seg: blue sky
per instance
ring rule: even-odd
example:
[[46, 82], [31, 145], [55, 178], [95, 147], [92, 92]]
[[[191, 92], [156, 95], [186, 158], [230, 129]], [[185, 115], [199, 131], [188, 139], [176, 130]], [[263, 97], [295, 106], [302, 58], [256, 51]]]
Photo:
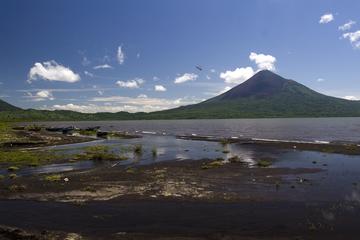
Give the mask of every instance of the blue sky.
[[[322, 93], [333, 96], [360, 99], [360, 24], [360, 1], [302, 0], [251, 0], [245, 1], [221, 0], [156, 0], [92, 1], [2, 0], [0, 6], [0, 98], [23, 108], [54, 109], [66, 109], [86, 112], [109, 111], [154, 111], [194, 103], [211, 97], [244, 81], [259, 69], [270, 69], [287, 78], [293, 79]], [[195, 66], [201, 66], [201, 71]]]

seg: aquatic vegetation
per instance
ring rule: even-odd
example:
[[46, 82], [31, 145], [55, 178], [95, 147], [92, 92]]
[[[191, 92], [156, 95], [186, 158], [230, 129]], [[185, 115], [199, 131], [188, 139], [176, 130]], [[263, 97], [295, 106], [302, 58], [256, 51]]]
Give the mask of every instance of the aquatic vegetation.
[[47, 181], [52, 182], [61, 181], [62, 177], [60, 174], [55, 174], [53, 175], [49, 175], [44, 177], [44, 180]]
[[158, 154], [157, 149], [155, 146], [152, 150], [152, 155], [154, 158], [157, 157]]
[[203, 164], [201, 168], [204, 169], [210, 169], [223, 166], [224, 164], [224, 162], [219, 160], [214, 160], [216, 161], [211, 161], [213, 162]]
[[111, 161], [124, 160], [129, 159], [125, 156], [120, 156], [112, 152], [108, 146], [100, 145], [95, 145], [97, 146], [92, 146], [85, 148], [84, 152], [81, 153], [72, 158], [75, 160], [85, 160], [104, 161]]
[[19, 169], [19, 167], [15, 166], [10, 166], [9, 168], [8, 166], [8, 171], [18, 171]]
[[110, 148], [108, 146], [100, 145], [96, 145], [94, 146], [90, 146], [85, 148], [85, 152], [89, 153], [100, 152], [108, 152]]
[[25, 127], [25, 130], [34, 132], [38, 132], [42, 130], [43, 127], [39, 126], [40, 125], [32, 124], [34, 125], [29, 125]]
[[20, 150], [13, 150], [9, 151], [0, 151], [0, 163], [11, 164], [13, 164], [19, 167], [24, 165], [29, 166], [37, 166], [43, 163], [54, 160], [58, 160], [61, 156], [54, 153], [55, 152], [47, 151], [40, 151]]
[[143, 153], [143, 149], [141, 144], [136, 144], [138, 145], [135, 145], [133, 150], [135, 154], [141, 155]]
[[128, 146], [121, 146], [120, 148], [120, 152], [126, 154], [124, 153], [132, 152], [133, 151], [132, 147]]
[[257, 162], [257, 166], [260, 167], [268, 167], [272, 165], [272, 163], [270, 159], [268, 158], [263, 158], [265, 159], [261, 159]]
[[139, 138], [142, 136], [128, 134], [128, 133], [112, 131], [113, 132], [108, 132], [107, 135], [109, 137], [119, 138], [124, 139], [128, 139]]
[[0, 122], [0, 143], [1, 143], [16, 139], [16, 137], [14, 133], [11, 128], [10, 124], [2, 122]]
[[136, 173], [137, 169], [136, 171], [136, 168], [130, 167], [126, 169], [126, 173], [128, 173], [132, 174]]
[[92, 153], [86, 152], [84, 153], [79, 154], [73, 159], [78, 160], [89, 160], [100, 161], [107, 160], [111, 161], [116, 160], [123, 160], [123, 158], [121, 158], [118, 156], [112, 153], [106, 152], [96, 152]]

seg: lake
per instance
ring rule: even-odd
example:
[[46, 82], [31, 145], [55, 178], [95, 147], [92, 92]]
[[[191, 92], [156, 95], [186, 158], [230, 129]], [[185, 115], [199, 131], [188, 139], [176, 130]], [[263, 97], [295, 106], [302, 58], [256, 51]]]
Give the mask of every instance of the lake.
[[360, 142], [360, 118], [274, 118], [270, 119], [219, 119], [211, 120], [207, 119], [203, 120], [148, 120], [126, 121], [70, 122], [38, 122], [48, 126], [66, 126], [73, 125], [80, 128], [91, 126], [101, 126], [101, 130], [108, 131], [126, 131], [132, 133], [142, 133], [146, 134], [153, 133], [163, 135], [173, 135], [192, 134], [231, 137], [258, 138], [270, 139], [289, 140], [314, 141], [347, 141]]

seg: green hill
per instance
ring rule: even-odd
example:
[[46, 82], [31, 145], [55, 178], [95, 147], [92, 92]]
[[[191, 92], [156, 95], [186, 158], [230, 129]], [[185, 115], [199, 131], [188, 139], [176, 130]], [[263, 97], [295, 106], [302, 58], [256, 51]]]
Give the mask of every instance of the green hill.
[[295, 81], [284, 78], [272, 72], [265, 70], [257, 73], [252, 77], [243, 83], [220, 95], [197, 104], [180, 107], [168, 110], [149, 113], [130, 113], [126, 112], [86, 114], [70, 111], [57, 111], [21, 110], [0, 100], [0, 120], [58, 121], [73, 120], [123, 120], [146, 119], [197, 119], [244, 118], [299, 117], [360, 117], [360, 101], [353, 101], [327, 96], [319, 93]]
[[13, 111], [20, 110], [20, 108], [14, 106], [0, 99], [0, 112], [5, 111]]

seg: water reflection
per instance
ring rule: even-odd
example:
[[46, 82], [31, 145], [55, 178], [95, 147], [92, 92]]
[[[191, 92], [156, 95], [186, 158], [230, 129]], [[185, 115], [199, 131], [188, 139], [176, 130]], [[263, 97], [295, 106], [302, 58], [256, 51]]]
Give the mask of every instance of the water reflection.
[[[221, 158], [225, 160], [236, 156], [249, 167], [257, 167], [257, 160], [264, 158], [268, 158], [272, 159], [272, 168], [285, 168], [296, 169], [300, 168], [311, 169], [321, 169], [321, 172], [314, 174], [294, 174], [281, 177], [287, 181], [294, 183], [299, 190], [293, 194], [294, 199], [331, 200], [354, 202], [360, 203], [360, 194], [357, 186], [360, 186], [360, 156], [353, 156], [337, 154], [295, 150], [287, 150], [270, 147], [236, 144], [228, 144], [224, 146], [216, 142], [193, 141], [178, 139], [172, 136], [164, 136], [153, 135], [135, 139], [119, 139], [103, 140], [94, 142], [52, 147], [52, 149], [69, 154], [73, 154], [82, 151], [83, 147], [101, 144], [107, 146], [113, 151], [123, 156], [127, 156], [128, 160], [113, 162], [108, 162], [104, 161], [100, 162], [86, 161], [47, 165], [34, 168], [29, 167], [21, 169], [17, 174], [24, 175], [64, 172], [68, 171], [88, 169], [106, 164], [114, 167], [122, 165], [139, 165], [152, 164], [155, 162], [179, 160], [192, 159], [190, 160], [213, 159]], [[136, 144], [142, 145], [142, 150], [141, 154], [134, 154], [133, 149]], [[278, 194], [288, 194], [287, 190], [282, 190], [285, 188], [280, 187]], [[3, 169], [0, 174], [7, 174], [7, 171]], [[306, 184], [298, 179], [307, 179]], [[156, 157], [152, 152], [156, 149]]]

